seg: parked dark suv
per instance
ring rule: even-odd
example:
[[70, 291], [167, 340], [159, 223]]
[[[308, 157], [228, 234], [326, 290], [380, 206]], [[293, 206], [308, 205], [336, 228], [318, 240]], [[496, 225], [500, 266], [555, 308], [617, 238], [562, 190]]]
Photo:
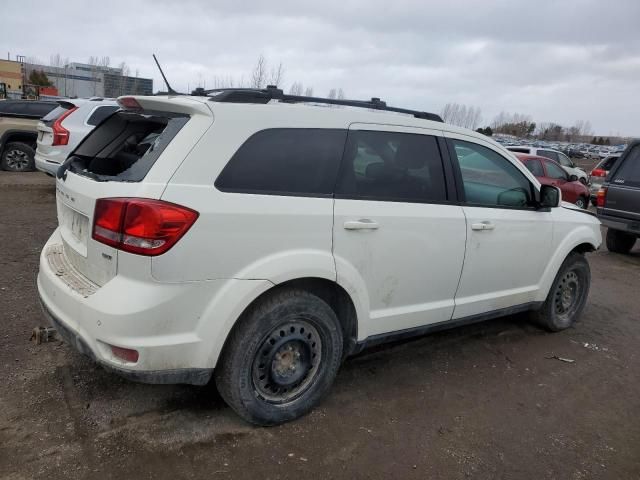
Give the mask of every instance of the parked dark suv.
[[606, 241], [607, 247], [610, 251], [620, 253], [628, 253], [633, 247], [640, 234], [640, 140], [636, 140], [630, 144], [611, 170], [597, 196], [597, 214], [602, 223], [608, 227]]

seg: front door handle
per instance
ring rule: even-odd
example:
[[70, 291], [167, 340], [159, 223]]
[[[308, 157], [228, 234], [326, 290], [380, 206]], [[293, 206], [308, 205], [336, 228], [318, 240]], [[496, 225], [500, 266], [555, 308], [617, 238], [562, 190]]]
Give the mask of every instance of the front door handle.
[[496, 226], [492, 223], [488, 221], [484, 221], [482, 222], [474, 223], [471, 225], [471, 229], [474, 230], [478, 231], [489, 230], [494, 230]]
[[367, 219], [361, 219], [356, 221], [345, 221], [343, 225], [345, 230], [374, 230], [379, 228], [379, 224], [373, 220]]

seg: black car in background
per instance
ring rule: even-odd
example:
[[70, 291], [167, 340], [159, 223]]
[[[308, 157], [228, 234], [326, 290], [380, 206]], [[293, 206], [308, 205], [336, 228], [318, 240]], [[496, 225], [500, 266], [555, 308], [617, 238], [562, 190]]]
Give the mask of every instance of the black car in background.
[[607, 248], [612, 252], [627, 253], [631, 250], [640, 234], [640, 140], [632, 141], [619, 159], [615, 162], [605, 181], [597, 194], [597, 214], [603, 225], [608, 227], [606, 239]]

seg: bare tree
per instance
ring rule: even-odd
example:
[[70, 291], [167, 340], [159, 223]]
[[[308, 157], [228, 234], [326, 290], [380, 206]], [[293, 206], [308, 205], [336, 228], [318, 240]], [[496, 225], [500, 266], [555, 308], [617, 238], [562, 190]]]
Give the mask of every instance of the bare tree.
[[336, 99], [337, 97], [337, 89], [335, 88], [331, 88], [328, 94], [328, 98], [331, 99]]
[[304, 95], [308, 97], [312, 97], [314, 92], [313, 87], [307, 87], [305, 90], [305, 91]]
[[252, 71], [250, 79], [250, 86], [253, 88], [264, 88], [265, 84], [267, 72], [266, 58], [261, 53]]
[[277, 67], [271, 68], [270, 73], [268, 77], [268, 84], [276, 86], [280, 85], [284, 80], [284, 68], [282, 62], [280, 62]]
[[344, 92], [342, 88], [339, 88], [337, 94], [337, 98], [341, 100], [342, 100], [346, 97], [345, 96]]
[[482, 117], [481, 114], [481, 109], [471, 106], [462, 105], [455, 103], [447, 103], [443, 108], [441, 112], [441, 116], [445, 122], [451, 124], [475, 130], [480, 123]]
[[127, 94], [127, 82], [130, 70], [126, 63], [124, 61], [119, 64], [118, 68], [120, 71], [120, 75], [119, 95], [123, 95]]
[[302, 95], [303, 91], [303, 84], [300, 82], [294, 82], [291, 86], [289, 92], [289, 94], [298, 96]]
[[93, 95], [96, 96], [97, 94], [97, 75], [98, 71], [99, 59], [97, 56], [90, 56], [88, 63], [90, 65], [93, 85]]

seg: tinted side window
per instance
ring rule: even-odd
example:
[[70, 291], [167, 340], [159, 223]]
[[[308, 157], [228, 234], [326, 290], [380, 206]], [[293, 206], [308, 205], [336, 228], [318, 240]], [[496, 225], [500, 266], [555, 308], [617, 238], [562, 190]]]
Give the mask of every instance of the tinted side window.
[[441, 157], [436, 138], [427, 135], [377, 131], [350, 131], [345, 150], [339, 181], [335, 192], [342, 197], [392, 201], [419, 202], [442, 201], [446, 200], [446, 190]]
[[102, 106], [95, 109], [88, 119], [86, 123], [93, 126], [97, 125], [103, 121], [107, 117], [119, 109], [119, 106]]
[[527, 179], [513, 164], [493, 150], [480, 145], [459, 140], [452, 140], [455, 152], [460, 168], [467, 203], [483, 206], [527, 207], [531, 200], [531, 185]]
[[599, 168], [601, 168], [607, 171], [610, 171], [619, 157], [610, 157], [606, 159], [599, 165]]
[[543, 150], [538, 150], [537, 155], [551, 159], [551, 160], [558, 161], [558, 157], [556, 153], [551, 151]]
[[556, 164], [551, 162], [545, 162], [545, 166], [547, 171], [547, 176], [551, 178], [560, 179], [567, 179], [567, 175], [565, 171], [560, 167]]
[[614, 179], [615, 179], [614, 183], [619, 184], [635, 186], [640, 187], [640, 146], [635, 146], [624, 159], [624, 161], [615, 173]]
[[573, 163], [571, 161], [565, 154], [561, 153], [557, 153], [558, 158], [558, 162], [563, 166], [568, 167], [573, 167]]
[[541, 163], [540, 160], [529, 160], [524, 163], [526, 167], [534, 176], [539, 177], [543, 177], [545, 176], [543, 168]]
[[234, 155], [222, 171], [215, 183], [216, 187], [222, 191], [251, 192], [270, 194], [288, 194], [327, 195], [332, 194], [347, 134], [346, 130], [332, 129], [272, 129], [260, 131], [249, 138]]
[[50, 126], [52, 124], [70, 108], [69, 104], [68, 104], [58, 106], [42, 118], [42, 121]]

